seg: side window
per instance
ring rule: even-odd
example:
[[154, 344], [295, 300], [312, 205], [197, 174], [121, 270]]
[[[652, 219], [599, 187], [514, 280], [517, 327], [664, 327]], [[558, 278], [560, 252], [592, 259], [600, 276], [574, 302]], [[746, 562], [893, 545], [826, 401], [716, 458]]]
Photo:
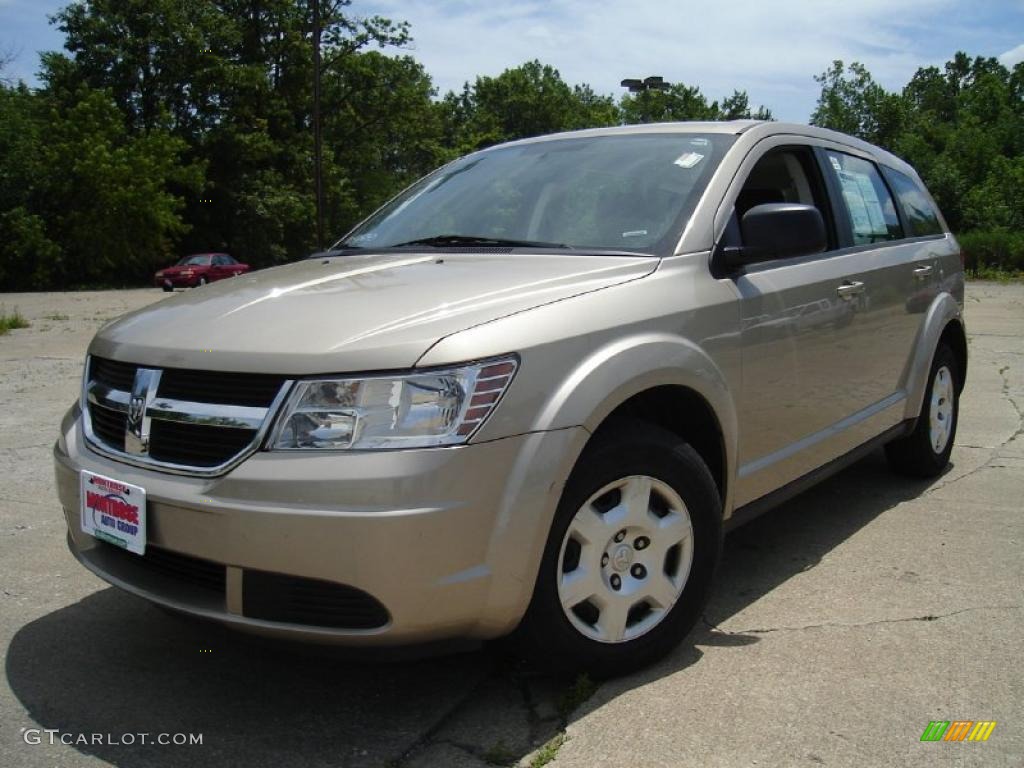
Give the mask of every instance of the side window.
[[897, 197], [904, 214], [909, 230], [909, 236], [916, 237], [943, 234], [943, 229], [935, 209], [927, 196], [916, 182], [906, 175], [890, 168], [885, 168], [884, 173]]
[[213, 266], [228, 266], [229, 262], [228, 258], [222, 255], [218, 255], [213, 258]]
[[854, 156], [832, 150], [825, 150], [830, 172], [834, 174], [844, 209], [848, 215], [853, 245], [862, 245], [901, 239], [903, 234], [893, 199], [877, 168], [873, 163]]
[[784, 147], [768, 151], [753, 167], [737, 197], [734, 212], [727, 225], [723, 245], [742, 245], [740, 222], [744, 214], [755, 206], [770, 203], [798, 203], [817, 207], [822, 214], [829, 232], [829, 249], [836, 248], [830, 224], [830, 213], [820, 177], [810, 149], [806, 147]]

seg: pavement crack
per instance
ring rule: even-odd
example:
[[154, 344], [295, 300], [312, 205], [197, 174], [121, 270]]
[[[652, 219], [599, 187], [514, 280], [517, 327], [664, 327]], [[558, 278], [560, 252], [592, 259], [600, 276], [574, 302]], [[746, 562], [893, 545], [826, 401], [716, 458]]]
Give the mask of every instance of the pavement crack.
[[479, 692], [494, 675], [493, 668], [485, 674], [459, 699], [450, 706], [447, 711], [441, 714], [436, 721], [411, 744], [390, 765], [399, 768], [407, 763], [410, 758], [418, 752], [436, 743], [449, 743], [453, 746], [473, 754], [472, 750], [461, 744], [456, 743], [445, 737], [439, 737], [445, 726], [451, 722], [455, 716], [473, 701]]
[[750, 628], [739, 630], [725, 630], [709, 622], [702, 617], [705, 624], [714, 631], [730, 635], [742, 635], [765, 634], [777, 632], [795, 632], [808, 630], [837, 628], [841, 629], [860, 628], [888, 624], [915, 622], [932, 622], [956, 616], [964, 613], [988, 610], [1024, 610], [1024, 605], [1009, 604], [1005, 605], [975, 606], [945, 613], [887, 619], [880, 619], [862, 622], [847, 623], [837, 622], [827, 622], [797, 626], [786, 626], [759, 628]]

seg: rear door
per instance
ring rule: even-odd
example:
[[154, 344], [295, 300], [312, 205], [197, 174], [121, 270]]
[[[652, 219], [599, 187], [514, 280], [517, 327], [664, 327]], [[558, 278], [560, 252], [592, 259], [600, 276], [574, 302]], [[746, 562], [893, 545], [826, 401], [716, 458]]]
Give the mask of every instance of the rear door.
[[863, 292], [858, 296], [862, 333], [857, 343], [865, 345], [872, 351], [864, 359], [851, 391], [856, 411], [878, 403], [901, 399], [907, 366], [926, 311], [936, 290], [936, 266], [928, 248], [906, 240], [906, 221], [880, 167], [869, 157], [825, 146], [819, 153], [836, 202], [840, 241], [857, 267], [852, 279], [863, 284]]

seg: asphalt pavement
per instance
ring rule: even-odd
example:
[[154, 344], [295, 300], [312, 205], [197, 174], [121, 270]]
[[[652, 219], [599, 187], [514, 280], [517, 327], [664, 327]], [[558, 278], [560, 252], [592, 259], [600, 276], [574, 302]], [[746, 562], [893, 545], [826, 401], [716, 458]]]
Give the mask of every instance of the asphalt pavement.
[[[80, 567], [66, 551], [63, 521], [53, 488], [50, 451], [61, 415], [77, 394], [85, 347], [96, 327], [125, 311], [164, 298], [158, 290], [0, 295], [0, 307], [20, 310], [33, 325], [0, 338], [0, 642], [5, 650], [5, 677], [0, 686], [0, 766], [326, 766], [404, 768], [549, 764], [558, 768], [726, 766], [1023, 766], [1024, 745], [1024, 284], [970, 283], [967, 306], [970, 370], [951, 469], [935, 482], [914, 482], [891, 474], [878, 453], [728, 536], [717, 589], [700, 625], [673, 655], [645, 672], [602, 684], [545, 677], [510, 659], [501, 646], [415, 659], [356, 657], [347, 652], [253, 639], [213, 626], [174, 617], [104, 584]], [[987, 742], [921, 742], [930, 721], [996, 721]]]

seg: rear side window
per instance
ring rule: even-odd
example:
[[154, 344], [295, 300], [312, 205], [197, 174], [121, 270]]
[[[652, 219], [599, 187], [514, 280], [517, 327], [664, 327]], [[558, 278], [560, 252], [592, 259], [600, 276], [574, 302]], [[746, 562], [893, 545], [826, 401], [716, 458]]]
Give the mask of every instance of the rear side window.
[[904, 236], [892, 197], [876, 166], [871, 162], [843, 153], [827, 149], [826, 154], [830, 172], [834, 175], [841, 198], [842, 205], [848, 215], [853, 245], [862, 245], [897, 240]]
[[918, 183], [906, 175], [890, 168], [885, 168], [885, 174], [893, 189], [903, 210], [909, 231], [908, 236], [915, 237], [943, 234], [943, 229], [935, 209], [931, 202]]

